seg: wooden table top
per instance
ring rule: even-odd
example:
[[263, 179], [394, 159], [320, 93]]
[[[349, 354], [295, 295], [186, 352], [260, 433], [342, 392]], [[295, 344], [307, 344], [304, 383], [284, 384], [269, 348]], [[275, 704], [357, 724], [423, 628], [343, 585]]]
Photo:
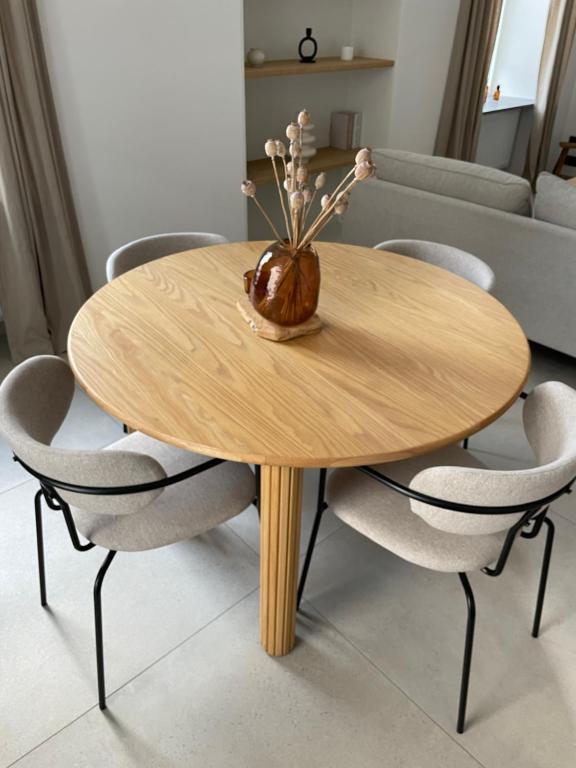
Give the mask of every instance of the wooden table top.
[[435, 266], [387, 252], [341, 244], [317, 243], [322, 272], [319, 312], [326, 326], [319, 334], [278, 344], [256, 337], [241, 317], [235, 303], [243, 295], [242, 274], [253, 267], [267, 243], [253, 242], [210, 247], [173, 255], [135, 269], [100, 289], [78, 312], [69, 335], [69, 358], [78, 382], [103, 409], [131, 427], [175, 446], [216, 457], [261, 464], [307, 467], [349, 466], [391, 461], [419, 454], [455, 441], [487, 425], [508, 408], [521, 391], [529, 370], [530, 354], [526, 338], [513, 316], [494, 298], [471, 283]]

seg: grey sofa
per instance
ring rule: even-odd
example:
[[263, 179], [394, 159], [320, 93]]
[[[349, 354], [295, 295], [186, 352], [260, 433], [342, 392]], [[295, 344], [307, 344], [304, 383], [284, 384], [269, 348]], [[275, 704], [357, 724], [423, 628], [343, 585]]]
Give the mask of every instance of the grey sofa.
[[[377, 177], [357, 187], [343, 226], [343, 241], [351, 243], [372, 246], [385, 240], [406, 238], [428, 240], [448, 244], [473, 253], [490, 265], [496, 276], [494, 293], [514, 314], [531, 340], [576, 357], [576, 190], [560, 179], [544, 173], [538, 181], [535, 207], [530, 186], [526, 180], [491, 168], [448, 159], [391, 150], [374, 150]], [[533, 209], [540, 218], [533, 218]]]

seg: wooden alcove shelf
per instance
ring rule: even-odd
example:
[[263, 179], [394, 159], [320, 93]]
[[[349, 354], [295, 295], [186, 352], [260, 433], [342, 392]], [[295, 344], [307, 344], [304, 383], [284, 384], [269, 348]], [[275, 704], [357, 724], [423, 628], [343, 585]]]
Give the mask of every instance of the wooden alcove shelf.
[[[314, 173], [334, 169], [352, 164], [359, 149], [354, 149], [344, 150], [331, 147], [318, 148], [317, 154], [311, 158], [307, 165], [309, 172]], [[253, 181], [257, 184], [264, 184], [272, 182], [274, 178], [271, 161], [268, 157], [247, 162], [247, 178]]]
[[374, 69], [383, 69], [393, 67], [395, 61], [381, 58], [361, 57], [356, 57], [350, 61], [344, 61], [337, 57], [318, 57], [314, 63], [303, 63], [298, 60], [273, 60], [267, 61], [260, 67], [245, 67], [245, 79], [254, 79], [281, 76], [308, 75], [341, 71], [354, 71]]

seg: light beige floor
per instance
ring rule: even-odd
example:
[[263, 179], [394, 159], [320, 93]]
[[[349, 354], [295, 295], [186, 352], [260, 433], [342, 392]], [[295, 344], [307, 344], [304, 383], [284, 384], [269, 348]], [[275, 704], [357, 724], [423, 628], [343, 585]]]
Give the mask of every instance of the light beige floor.
[[[464, 600], [456, 577], [427, 572], [388, 554], [327, 515], [323, 523], [298, 628], [298, 645], [291, 657], [269, 659], [258, 644], [258, 520], [253, 507], [227, 525], [193, 541], [153, 552], [118, 555], [107, 577], [103, 592], [109, 708], [104, 715], [96, 706], [91, 599], [92, 582], [103, 552], [74, 553], [57, 513], [45, 515], [49, 610], [39, 608], [32, 508], [34, 486], [0, 446], [0, 768], [15, 764], [23, 768], [202, 766], [206, 768], [376, 767], [437, 768], [573, 768], [576, 762], [576, 514], [571, 496], [557, 504], [553, 514], [558, 532], [541, 639], [533, 640], [529, 632], [543, 541], [519, 541], [504, 576], [494, 580], [480, 574], [471, 576], [479, 610], [469, 706], [469, 728], [463, 736], [455, 735], [454, 724], [465, 615]], [[470, 443], [486, 463], [500, 468], [526, 466], [531, 459], [521, 431], [520, 403]], [[102, 447], [121, 436], [120, 426], [78, 391], [67, 424], [57, 438], [60, 446]], [[576, 362], [537, 348], [531, 383], [554, 377], [576, 386]], [[304, 538], [311, 526], [316, 476], [312, 471], [306, 478]]]

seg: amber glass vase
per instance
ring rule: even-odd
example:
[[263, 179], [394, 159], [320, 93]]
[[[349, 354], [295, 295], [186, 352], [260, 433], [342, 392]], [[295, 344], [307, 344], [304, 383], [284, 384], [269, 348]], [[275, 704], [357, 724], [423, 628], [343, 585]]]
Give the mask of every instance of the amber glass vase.
[[317, 309], [320, 284], [320, 271], [318, 255], [312, 245], [299, 249], [293, 249], [287, 241], [277, 241], [269, 246], [260, 257], [256, 269], [245, 274], [245, 289], [249, 294], [251, 303], [258, 313], [266, 319], [280, 326], [292, 326], [301, 324], [312, 317]]

